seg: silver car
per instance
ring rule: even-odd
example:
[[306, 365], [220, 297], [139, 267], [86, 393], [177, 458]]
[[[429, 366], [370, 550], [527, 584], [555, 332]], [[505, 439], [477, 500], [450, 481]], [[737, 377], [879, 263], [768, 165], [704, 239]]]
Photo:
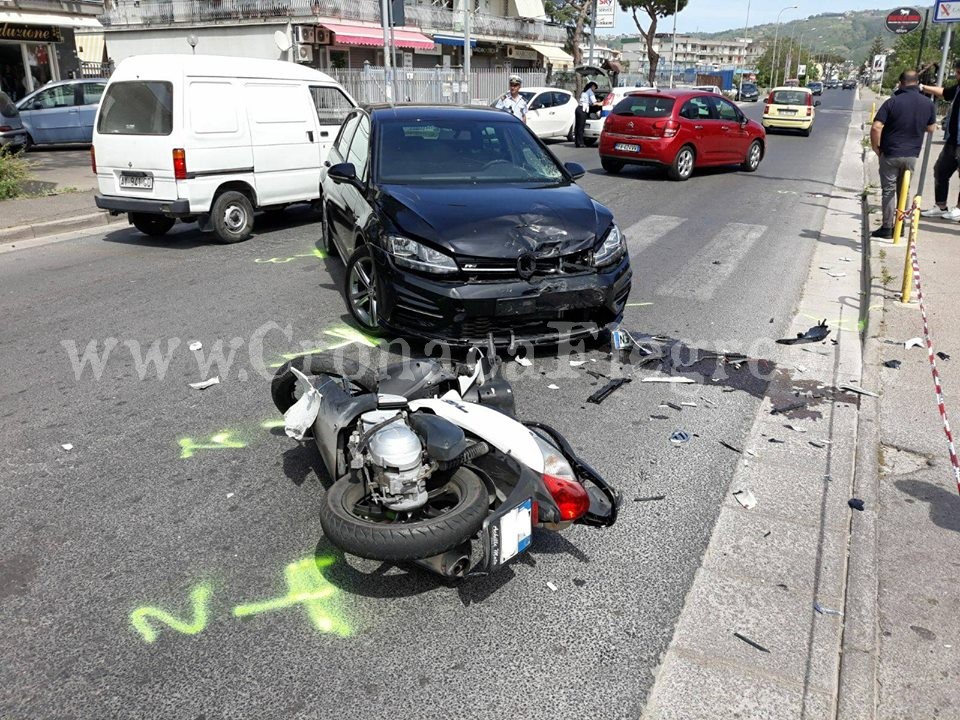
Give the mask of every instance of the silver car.
[[94, 119], [107, 82], [105, 78], [60, 81], [49, 83], [20, 100], [17, 104], [22, 122], [27, 134], [27, 147], [35, 145], [75, 143], [91, 144]]
[[4, 93], [0, 91], [0, 149], [18, 150], [26, 144], [27, 134], [20, 119], [19, 112], [11, 99]]

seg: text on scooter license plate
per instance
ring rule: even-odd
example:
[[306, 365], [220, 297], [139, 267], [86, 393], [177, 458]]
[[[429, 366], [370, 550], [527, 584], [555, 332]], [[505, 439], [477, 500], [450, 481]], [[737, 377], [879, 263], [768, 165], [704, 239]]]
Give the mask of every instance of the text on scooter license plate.
[[615, 143], [615, 150], [626, 152], [640, 152], [640, 146], [636, 144]]
[[532, 500], [528, 499], [504, 515], [499, 521], [501, 542], [499, 562], [503, 563], [527, 549], [530, 545], [532, 532]]
[[153, 177], [145, 175], [141, 176], [137, 175], [120, 174], [120, 187], [124, 188], [153, 189]]

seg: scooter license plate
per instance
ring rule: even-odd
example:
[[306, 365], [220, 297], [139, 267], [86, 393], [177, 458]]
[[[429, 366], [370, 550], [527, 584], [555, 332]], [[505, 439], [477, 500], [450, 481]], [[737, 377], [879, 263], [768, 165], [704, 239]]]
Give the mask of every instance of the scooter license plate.
[[495, 528], [497, 532], [491, 533], [491, 540], [499, 539], [499, 549], [494, 543], [492, 549], [497, 551], [498, 564], [504, 563], [527, 549], [531, 543], [532, 531], [532, 498], [527, 500], [510, 510], [500, 518]]

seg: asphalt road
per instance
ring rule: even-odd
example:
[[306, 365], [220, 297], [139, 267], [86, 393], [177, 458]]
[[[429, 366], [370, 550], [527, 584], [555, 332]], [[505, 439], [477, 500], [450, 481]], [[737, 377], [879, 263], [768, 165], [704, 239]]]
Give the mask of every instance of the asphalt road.
[[[128, 227], [0, 256], [0, 289], [4, 319], [0, 332], [0, 473], [0, 717], [7, 718], [502, 718], [637, 718], [709, 536], [737, 456], [718, 442], [742, 443], [765, 387], [745, 371], [683, 388], [640, 383], [647, 370], [624, 369], [636, 379], [599, 406], [585, 404], [595, 378], [539, 355], [530, 369], [511, 364], [521, 417], [545, 419], [563, 431], [584, 457], [621, 488], [625, 501], [619, 524], [607, 530], [574, 528], [561, 535], [537, 533], [531, 550], [496, 576], [451, 585], [415, 568], [385, 566], [340, 555], [323, 540], [317, 516], [325, 484], [316, 450], [261, 425], [277, 418], [255, 359], [270, 364], [303, 347], [330, 347], [351, 339], [337, 285], [340, 263], [311, 256], [319, 230], [305, 211], [259, 221], [256, 237], [239, 246], [218, 246], [191, 227], [180, 227], [162, 242], [149, 241]], [[588, 166], [580, 185], [612, 208], [630, 240], [636, 279], [626, 327], [685, 341], [694, 348], [737, 350], [762, 358], [790, 320], [825, 211], [854, 95], [828, 91], [812, 137], [774, 135], [757, 174], [709, 170], [679, 185], [650, 170], [629, 169], [616, 178], [602, 173], [596, 151], [555, 143], [556, 155]], [[186, 385], [206, 377], [188, 345], [195, 340], [234, 358], [217, 368], [223, 383], [200, 392]], [[99, 375], [88, 366], [77, 379], [69, 351], [93, 341], [114, 346]], [[165, 372], [138, 370], [135, 359], [154, 342], [171, 359]], [[587, 367], [609, 374], [622, 371], [597, 347]], [[678, 448], [667, 438], [680, 427], [696, 435]], [[696, 403], [677, 412], [662, 401]], [[354, 344], [349, 352], [376, 352]]]

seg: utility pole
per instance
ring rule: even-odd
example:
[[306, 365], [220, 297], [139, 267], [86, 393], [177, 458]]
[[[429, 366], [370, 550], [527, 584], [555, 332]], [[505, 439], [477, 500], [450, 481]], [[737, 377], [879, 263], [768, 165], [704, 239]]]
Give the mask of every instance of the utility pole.
[[591, 15], [591, 34], [588, 59], [586, 64], [592, 66], [594, 62], [595, 43], [596, 31], [597, 0], [593, 0]]
[[774, 51], [773, 61], [771, 67], [772, 74], [771, 87], [776, 87], [779, 68], [777, 67], [779, 58], [778, 53], [778, 41], [779, 29], [783, 12], [790, 9], [798, 9], [798, 6], [789, 6], [780, 10], [777, 17], [775, 36]]
[[674, 88], [674, 81], [676, 58], [677, 28], [677, 17], [679, 10], [679, 0], [675, 0], [675, 11], [673, 15], [673, 23], [672, 38], [671, 55], [670, 82], [669, 84], [670, 88]]
[[747, 12], [743, 38], [744, 42], [743, 55], [743, 61], [741, 66], [740, 81], [738, 88], [737, 98], [739, 101], [742, 96], [743, 77], [744, 77], [746, 66], [746, 58], [749, 45], [746, 41], [749, 30], [749, 18], [750, 14], [751, 0], [748, 0], [747, 5]]
[[391, 38], [389, 24], [389, 0], [381, 0], [381, 14], [383, 38], [384, 66], [384, 88], [388, 102], [394, 102], [395, 96], [393, 89], [392, 55]]
[[[952, 40], [952, 33], [953, 29], [952, 24], [948, 24], [944, 40], [941, 62], [938, 73], [937, 85], [941, 87], [943, 86], [945, 71]], [[924, 185], [924, 181], [928, 168], [933, 138], [932, 134], [927, 134], [922, 164], [919, 176], [917, 195], [922, 195]]]
[[471, 90], [471, 54], [472, 50], [471, 45], [471, 19], [470, 6], [474, 0], [462, 0], [464, 11], [464, 73], [467, 104], [469, 104], [472, 97]]

